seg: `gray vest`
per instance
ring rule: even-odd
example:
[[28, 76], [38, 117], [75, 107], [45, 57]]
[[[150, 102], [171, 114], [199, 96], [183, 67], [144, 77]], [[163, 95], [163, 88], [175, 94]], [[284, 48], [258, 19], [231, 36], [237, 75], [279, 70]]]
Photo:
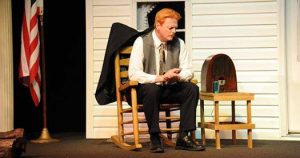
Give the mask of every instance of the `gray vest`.
[[[156, 62], [154, 41], [152, 36], [152, 32], [150, 32], [142, 36], [143, 42], [143, 51], [144, 55], [143, 64], [144, 72], [155, 75], [157, 70], [156, 69]], [[167, 58], [166, 62], [164, 66], [164, 70], [167, 71], [173, 68], [179, 68], [179, 61], [180, 47], [180, 43], [178, 38], [176, 37], [174, 37], [172, 41], [168, 41], [167, 44]]]

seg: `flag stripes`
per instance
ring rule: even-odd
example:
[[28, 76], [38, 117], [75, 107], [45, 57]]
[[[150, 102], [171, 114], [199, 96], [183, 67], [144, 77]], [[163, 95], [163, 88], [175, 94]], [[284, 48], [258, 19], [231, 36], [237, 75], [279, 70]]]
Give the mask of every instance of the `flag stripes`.
[[40, 65], [40, 44], [38, 24], [38, 15], [39, 13], [36, 0], [25, 0], [25, 7], [24, 11], [22, 27], [21, 36], [21, 55], [19, 71], [19, 76], [20, 80], [25, 86], [29, 86], [30, 92], [35, 106], [38, 106], [41, 98], [40, 93], [41, 82]]

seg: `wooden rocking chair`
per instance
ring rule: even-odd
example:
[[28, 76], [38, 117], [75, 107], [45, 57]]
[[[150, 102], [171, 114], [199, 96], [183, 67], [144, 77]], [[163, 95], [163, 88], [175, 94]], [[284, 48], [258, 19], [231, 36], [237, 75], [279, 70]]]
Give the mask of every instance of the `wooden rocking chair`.
[[[148, 134], [148, 128], [141, 128], [140, 125], [142, 123], [146, 123], [146, 118], [140, 118], [138, 114], [139, 112], [143, 112], [143, 105], [138, 105], [137, 100], [137, 96], [136, 87], [139, 83], [136, 81], [129, 81], [128, 76], [128, 69], [130, 54], [133, 46], [128, 46], [121, 50], [117, 54], [114, 61], [115, 65], [115, 71], [116, 93], [117, 106], [118, 120], [118, 135], [111, 136], [112, 141], [118, 146], [123, 149], [130, 150], [138, 150], [142, 148], [142, 144], [140, 142], [140, 134]], [[180, 109], [179, 104], [162, 104], [160, 107], [160, 111], [165, 113], [165, 116], [163, 117], [160, 116], [160, 122], [165, 122], [166, 124], [165, 128], [161, 128], [161, 136], [163, 139], [163, 141], [166, 145], [175, 146], [175, 144], [172, 140], [172, 134], [178, 133], [179, 129], [177, 122], [177, 127], [172, 127], [172, 123], [180, 121], [180, 116], [171, 116], [171, 112]], [[131, 107], [127, 108], [123, 108], [123, 101], [126, 101], [125, 92], [131, 92]], [[126, 142], [124, 137], [129, 135], [133, 135], [133, 140], [134, 140], [131, 144]], [[124, 126], [132, 123], [133, 131], [126, 132]], [[132, 119], [128, 120], [124, 120], [124, 113], [132, 113]], [[167, 136], [163, 135], [165, 132]]]
[[[137, 102], [137, 94], [136, 87], [139, 83], [136, 81], [130, 81], [128, 78], [128, 72], [129, 60], [132, 48], [132, 46], [127, 46], [120, 50], [117, 54], [114, 62], [115, 72], [116, 94], [117, 105], [118, 121], [118, 135], [111, 136], [112, 141], [118, 146], [123, 149], [130, 150], [138, 150], [142, 148], [142, 144], [140, 142], [140, 134], [148, 134], [148, 128], [141, 128], [140, 123], [146, 123], [146, 119], [139, 117], [139, 113], [143, 113], [143, 105], [139, 105]], [[172, 135], [179, 132], [178, 123], [180, 120], [179, 112], [177, 116], [171, 116], [173, 111], [180, 110], [180, 104], [160, 104], [160, 111], [166, 115], [164, 117], [160, 116], [160, 122], [165, 123], [165, 127], [161, 128], [161, 137], [163, 138], [164, 144], [175, 147], [175, 144], [172, 140], [173, 136]], [[126, 102], [126, 93], [131, 93], [131, 107], [125, 108], [123, 106], [123, 101]], [[133, 143], [127, 143], [125, 140], [125, 136], [130, 136], [128, 135], [133, 135]], [[126, 132], [124, 126], [132, 124], [132, 131]], [[124, 120], [124, 114], [132, 114], [132, 119], [128, 120]], [[191, 136], [194, 142], [197, 143], [195, 136], [195, 132], [191, 132]], [[172, 124], [177, 122], [177, 125], [173, 128]], [[196, 84], [197, 80], [190, 81]], [[168, 135], [166, 136], [162, 134]]]

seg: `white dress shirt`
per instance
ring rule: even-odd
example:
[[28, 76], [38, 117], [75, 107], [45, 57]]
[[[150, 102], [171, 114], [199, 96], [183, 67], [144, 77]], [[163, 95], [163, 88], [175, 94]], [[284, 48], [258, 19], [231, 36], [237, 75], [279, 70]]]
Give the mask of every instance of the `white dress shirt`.
[[[156, 67], [156, 73], [158, 74], [149, 74], [144, 72], [143, 69], [143, 60], [144, 56], [143, 49], [143, 41], [142, 37], [138, 37], [134, 42], [130, 58], [128, 74], [129, 74], [129, 79], [137, 81], [142, 84], [147, 83], [155, 83], [156, 76], [160, 75], [159, 74], [159, 50], [161, 42], [154, 31], [153, 30], [152, 35], [154, 42], [155, 51]], [[179, 39], [180, 43], [179, 65], [181, 72], [179, 73], [180, 81], [189, 81], [193, 76], [192, 61], [191, 56], [186, 50], [185, 45], [183, 40]], [[169, 50], [165, 50], [165, 55], [167, 61], [167, 51]]]

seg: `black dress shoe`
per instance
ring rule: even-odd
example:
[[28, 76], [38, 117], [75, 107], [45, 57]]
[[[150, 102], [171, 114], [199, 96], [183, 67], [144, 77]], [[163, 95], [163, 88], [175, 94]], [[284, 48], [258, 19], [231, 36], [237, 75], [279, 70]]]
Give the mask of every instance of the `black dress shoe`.
[[198, 144], [198, 145], [193, 142], [190, 137], [186, 136], [182, 137], [184, 138], [178, 138], [176, 142], [176, 146], [175, 149], [180, 150], [198, 151], [204, 151], [205, 149], [206, 148], [202, 145]]
[[151, 134], [150, 137], [151, 142], [150, 145], [150, 152], [155, 153], [162, 153], [164, 152], [164, 148], [163, 145], [162, 140], [159, 135], [160, 134]]
[[162, 145], [161, 144], [153, 145], [151, 143], [150, 148], [150, 152], [155, 153], [163, 153], [164, 151], [164, 149]]

